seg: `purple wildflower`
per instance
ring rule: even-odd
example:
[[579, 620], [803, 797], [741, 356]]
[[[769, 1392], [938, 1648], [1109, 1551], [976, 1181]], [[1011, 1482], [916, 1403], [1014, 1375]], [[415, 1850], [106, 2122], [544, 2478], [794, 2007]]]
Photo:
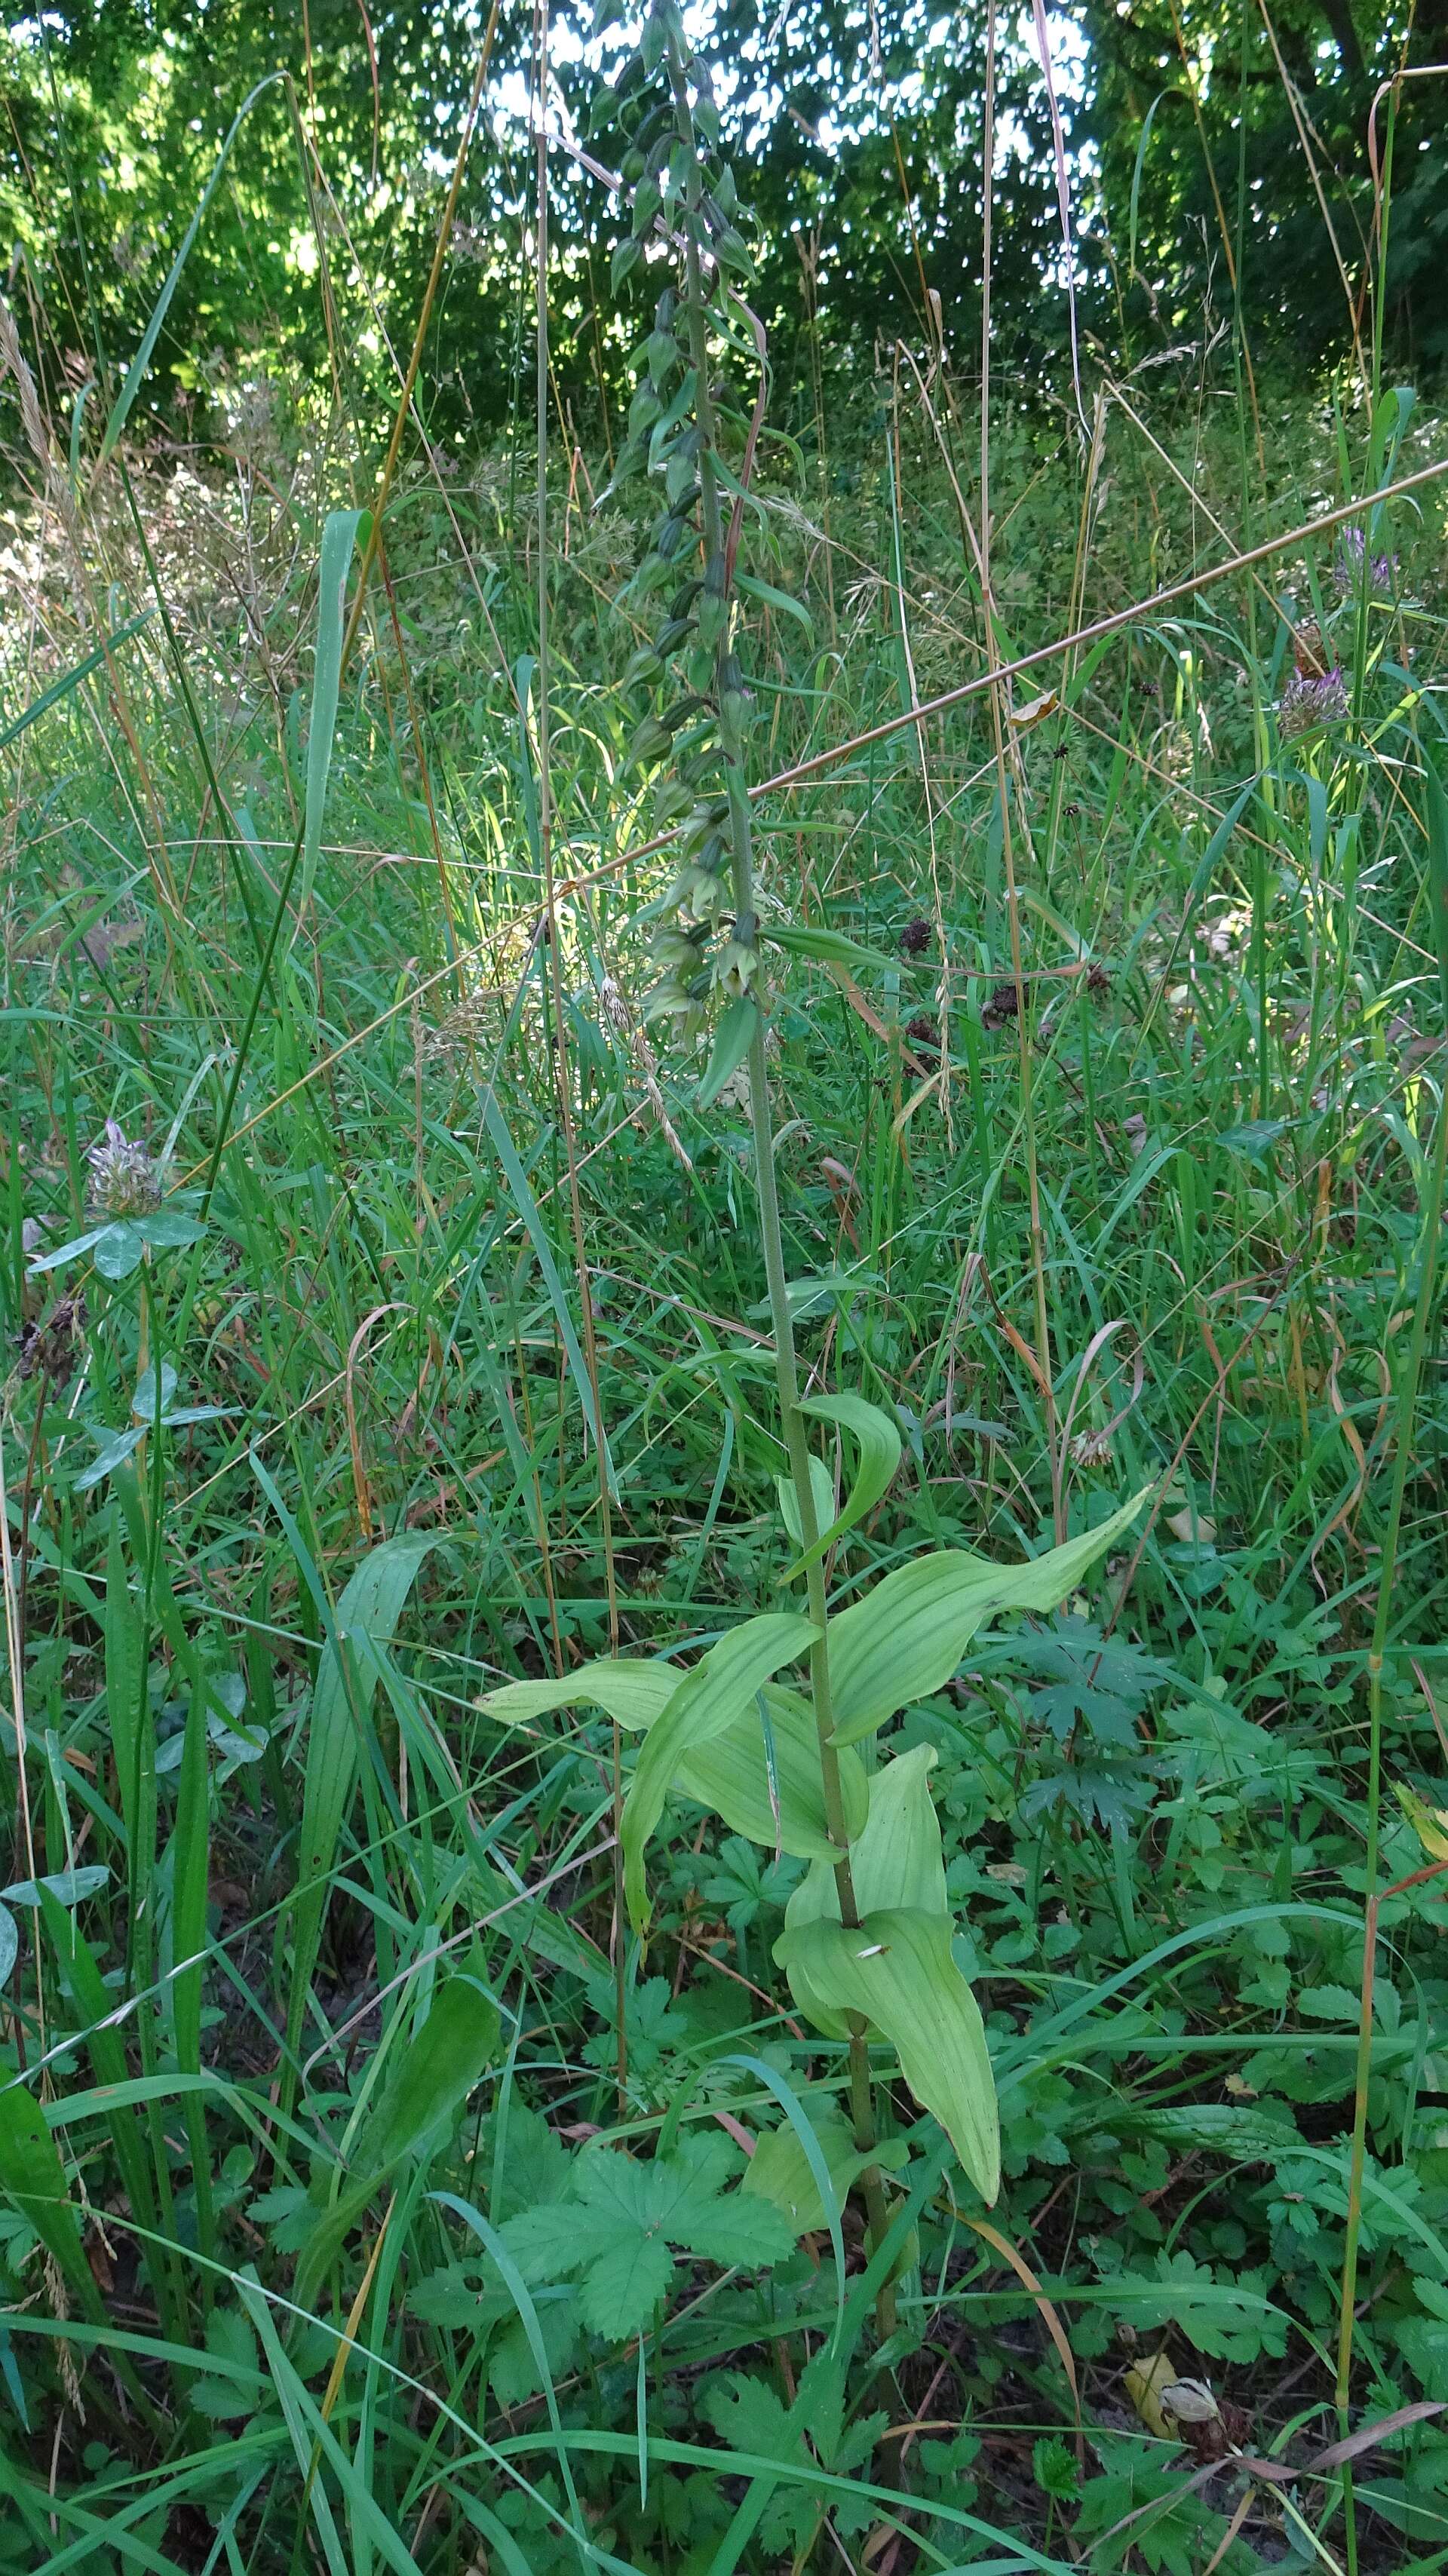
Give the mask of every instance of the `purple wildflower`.
[[149, 1213], [159, 1206], [162, 1194], [160, 1169], [143, 1142], [128, 1139], [118, 1121], [107, 1118], [103, 1139], [87, 1151], [91, 1174], [91, 1195], [97, 1211], [115, 1218]]
[[1277, 706], [1280, 731], [1284, 737], [1299, 735], [1345, 716], [1349, 709], [1344, 676], [1340, 667], [1335, 666], [1325, 673], [1311, 673], [1296, 669], [1289, 678]]
[[[1334, 570], [1334, 583], [1340, 593], [1346, 593], [1356, 587], [1360, 578], [1366, 546], [1365, 533], [1361, 527], [1353, 526], [1343, 530]], [[1391, 591], [1399, 559], [1396, 554], [1378, 553], [1369, 558], [1368, 570], [1369, 584], [1372, 591], [1379, 594]]]

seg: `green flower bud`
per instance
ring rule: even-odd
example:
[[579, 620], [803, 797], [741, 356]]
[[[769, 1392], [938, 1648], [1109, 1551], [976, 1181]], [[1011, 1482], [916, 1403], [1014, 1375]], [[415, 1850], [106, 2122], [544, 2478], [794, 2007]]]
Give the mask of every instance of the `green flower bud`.
[[672, 736], [669, 727], [651, 716], [643, 722], [636, 731], [629, 749], [627, 765], [631, 767], [643, 766], [667, 756], [672, 747]]
[[713, 965], [712, 980], [715, 986], [733, 999], [741, 998], [751, 987], [758, 972], [760, 960], [757, 949], [732, 937], [723, 947]]

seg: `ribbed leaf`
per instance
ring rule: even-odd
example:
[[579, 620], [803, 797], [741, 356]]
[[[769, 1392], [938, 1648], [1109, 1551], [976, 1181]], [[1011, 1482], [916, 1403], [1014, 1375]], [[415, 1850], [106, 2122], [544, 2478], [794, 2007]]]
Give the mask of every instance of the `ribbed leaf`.
[[302, 873], [299, 905], [304, 906], [311, 893], [320, 856], [322, 827], [338, 714], [348, 572], [359, 531], [365, 546], [371, 521], [365, 511], [331, 511], [324, 521], [319, 568], [318, 624], [306, 766]]
[[973, 1635], [985, 1621], [1008, 1612], [1052, 1612], [1137, 1516], [1147, 1495], [1145, 1489], [1098, 1527], [1032, 1560], [1002, 1565], [965, 1550], [931, 1553], [899, 1568], [830, 1622], [830, 1668], [836, 1744], [852, 1744], [873, 1732], [901, 1708], [936, 1691], [953, 1676]]
[[[773, 1685], [756, 1696], [716, 1737], [684, 1757], [675, 1774], [673, 1790], [715, 1811], [731, 1829], [757, 1843], [827, 1867], [832, 1855], [821, 1785], [817, 1729], [811, 1704], [794, 1691]], [[854, 1835], [864, 1826], [870, 1787], [858, 1755], [845, 1751], [839, 1761], [847, 1831]]]
[[458, 1973], [443, 1983], [419, 2032], [395, 2038], [381, 2096], [360, 2130], [356, 2155], [348, 2181], [307, 2242], [298, 2265], [293, 2299], [300, 2308], [309, 2307], [356, 2220], [386, 2177], [406, 2159], [422, 2159], [441, 2142], [465, 2100], [497, 2054], [501, 2019], [491, 1998], [470, 1974]]
[[743, 1062], [751, 1045], [758, 1018], [757, 1007], [749, 995], [741, 995], [731, 1002], [721, 1016], [715, 1034], [708, 1065], [696, 1091], [694, 1107], [701, 1109], [710, 1105]]
[[[927, 1778], [938, 1757], [932, 1747], [921, 1744], [885, 1766], [868, 1781], [868, 1814], [862, 1830], [852, 1838], [851, 1873], [857, 1908], [862, 1914], [899, 1908], [949, 1918], [941, 1833]], [[787, 1931], [817, 1920], [840, 1921], [840, 1907], [833, 1869], [817, 1863], [790, 1897], [786, 1910]], [[839, 2039], [849, 2035], [843, 2016], [831, 2013], [822, 1996], [808, 2000], [802, 1991], [800, 1998], [817, 2024]]]
[[[760, 2138], [740, 2187], [740, 2198], [759, 2197], [772, 2203], [798, 2235], [825, 2230], [830, 2219], [817, 2172], [797, 2131], [787, 2120]], [[836, 2215], [860, 2174], [871, 2164], [896, 2169], [906, 2161], [907, 2149], [899, 2139], [865, 2151], [857, 2149], [850, 2127], [837, 2112], [826, 2111], [813, 2122], [813, 2140], [832, 2189]]]
[[77, 2215], [69, 2195], [61, 2159], [39, 2104], [17, 2078], [0, 2091], [0, 2190], [28, 2223], [91, 2317], [100, 2314], [100, 2302], [83, 2249]]
[[[811, 1860], [828, 1858], [831, 1853], [821, 1787], [817, 1734], [812, 1707], [797, 1694], [772, 1685], [763, 1690], [764, 1716], [757, 1692], [717, 1736], [683, 1757], [673, 1778], [674, 1791], [714, 1811], [733, 1830], [766, 1847]], [[563, 1706], [594, 1705], [628, 1729], [644, 1732], [662, 1715], [685, 1676], [667, 1663], [599, 1657], [563, 1679], [509, 1683], [485, 1695], [479, 1706], [500, 1723], [523, 1724]], [[866, 1817], [868, 1786], [859, 1757], [847, 1752], [840, 1759], [848, 1830], [858, 1832]]]
[[649, 1726], [668, 1704], [683, 1678], [678, 1669], [662, 1662], [625, 1658], [596, 1658], [560, 1680], [513, 1681], [484, 1694], [478, 1703], [484, 1713], [503, 1725], [525, 1724], [556, 1709], [580, 1705], [595, 1705], [622, 1726], [637, 1730]]
[[815, 1545], [788, 1570], [787, 1581], [806, 1571], [869, 1512], [885, 1493], [899, 1465], [902, 1446], [899, 1430], [889, 1416], [857, 1394], [848, 1392], [801, 1400], [799, 1411], [843, 1428], [852, 1435], [859, 1453], [855, 1481], [839, 1515], [819, 1536]]
[[819, 1632], [797, 1614], [775, 1613], [754, 1617], [719, 1641], [679, 1683], [666, 1708], [648, 1731], [625, 1806], [622, 1831], [627, 1899], [631, 1918], [639, 1931], [645, 1929], [650, 1911], [644, 1873], [644, 1853], [684, 1759], [718, 1736], [754, 1702], [757, 1693], [778, 1668], [803, 1656]]
[[773, 1952], [786, 1971], [800, 2008], [812, 2016], [816, 1997], [832, 2013], [862, 2014], [896, 2049], [905, 2083], [918, 2103], [941, 2123], [969, 2177], [989, 2204], [999, 2188], [999, 2131], [994, 2082], [980, 2013], [968, 1985], [952, 1958], [950, 1918], [911, 1910], [886, 1910], [866, 1915], [856, 1929], [822, 1920], [784, 1931]]

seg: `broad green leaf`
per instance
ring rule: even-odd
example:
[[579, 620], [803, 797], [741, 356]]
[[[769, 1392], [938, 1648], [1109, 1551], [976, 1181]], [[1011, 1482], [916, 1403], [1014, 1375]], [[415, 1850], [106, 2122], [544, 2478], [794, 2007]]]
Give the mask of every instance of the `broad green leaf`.
[[21, 2081], [11, 2080], [0, 2094], [0, 2190], [29, 2224], [72, 2289], [78, 2291], [88, 2316], [100, 2313], [100, 2300], [84, 2253], [76, 2213], [68, 2193], [62, 2161], [40, 2107]]
[[309, 2308], [353, 2225], [388, 2175], [406, 2159], [425, 2157], [446, 2133], [465, 2100], [499, 2051], [500, 2019], [492, 1999], [471, 1974], [459, 1973], [446, 1980], [436, 1994], [425, 2022], [416, 2036], [396, 2035], [381, 2096], [360, 2130], [359, 2149], [346, 2185], [309, 2238], [298, 2265], [294, 2295], [297, 2305]]
[[415, 1579], [439, 1533], [408, 1533], [379, 1545], [357, 1566], [337, 1605], [334, 1634], [322, 1651], [311, 1707], [293, 1917], [292, 1980], [287, 2029], [288, 2059], [297, 2064], [306, 2007], [337, 1850], [353, 1792], [361, 1745], [368, 1729], [380, 1671], [377, 1651], [389, 1645]]
[[329, 512], [323, 526], [319, 570], [318, 623], [306, 765], [302, 869], [298, 909], [304, 908], [310, 896], [320, 855], [322, 829], [338, 712], [348, 573], [359, 531], [365, 546], [370, 528], [370, 514], [356, 509]]
[[32, 1908], [40, 1906], [42, 1889], [47, 1890], [63, 1906], [75, 1905], [98, 1893], [108, 1885], [111, 1873], [104, 1864], [92, 1864], [75, 1869], [46, 1875], [37, 1881], [21, 1880], [0, 1889], [0, 1898]]
[[[832, 1476], [823, 1459], [811, 1454], [809, 1466], [816, 1529], [824, 1529], [834, 1518], [834, 1485]], [[796, 1549], [803, 1545], [803, 1528], [797, 1494], [792, 1475], [776, 1474], [775, 1482], [781, 1513], [787, 1533]]]
[[[765, 1717], [761, 1718], [757, 1694], [717, 1736], [682, 1759], [673, 1782], [674, 1791], [716, 1812], [730, 1828], [765, 1846], [808, 1859], [827, 1858], [831, 1852], [820, 1784], [818, 1742], [812, 1707], [797, 1694], [774, 1685], [764, 1689]], [[563, 1679], [515, 1682], [486, 1693], [478, 1705], [501, 1723], [524, 1724], [555, 1709], [580, 1703], [598, 1706], [621, 1725], [640, 1732], [652, 1726], [674, 1696], [684, 1675], [668, 1664], [624, 1658], [598, 1658]], [[840, 1760], [848, 1829], [858, 1831], [866, 1815], [867, 1785], [858, 1757], [847, 1752]], [[773, 1782], [765, 1734], [766, 1718], [773, 1749]]]
[[631, 1919], [640, 1931], [646, 1927], [650, 1911], [644, 1873], [644, 1853], [683, 1760], [721, 1734], [754, 1700], [757, 1693], [778, 1668], [803, 1656], [819, 1634], [815, 1626], [796, 1614], [772, 1613], [752, 1618], [720, 1641], [679, 1682], [667, 1706], [649, 1729], [625, 1804], [622, 1831], [626, 1888]]
[[720, 1017], [715, 1033], [708, 1064], [695, 1094], [695, 1107], [701, 1109], [710, 1106], [747, 1056], [758, 1019], [757, 1005], [746, 993], [733, 1000]]
[[[862, 1830], [852, 1840], [850, 1862], [857, 1911], [862, 1915], [888, 1909], [906, 1909], [950, 1920], [940, 1827], [927, 1779], [937, 1759], [934, 1748], [921, 1744], [886, 1765], [870, 1779], [868, 1814]], [[841, 1920], [833, 1868], [816, 1863], [787, 1902], [785, 1928], [792, 1930], [814, 1920]], [[848, 2024], [818, 1997], [808, 2005], [813, 2017], [836, 2038], [848, 2037]]]
[[472, 1975], [458, 1972], [439, 1988], [420, 2032], [403, 2044], [394, 2043], [393, 2060], [383, 2091], [365, 2126], [367, 2156], [374, 2172], [382, 2172], [405, 2155], [417, 2153], [449, 2123], [497, 2054], [501, 2021], [493, 2000]]
[[793, 1580], [821, 1558], [843, 1534], [856, 1525], [884, 1495], [898, 1467], [902, 1446], [899, 1429], [889, 1416], [857, 1394], [849, 1392], [800, 1400], [799, 1410], [813, 1418], [832, 1423], [850, 1432], [860, 1453], [854, 1483], [837, 1518], [822, 1531], [813, 1547], [788, 1570], [785, 1580]]
[[[773, 2204], [797, 2235], [826, 2230], [829, 2220], [819, 2182], [796, 2129], [787, 2120], [760, 2138], [740, 2188], [742, 2195], [760, 2197]], [[837, 2210], [842, 2207], [854, 2182], [870, 2164], [897, 2168], [907, 2160], [904, 2141], [894, 2140], [865, 2152], [858, 2150], [847, 2122], [835, 2111], [826, 2111], [813, 2121], [813, 2131], [833, 2192]]]
[[1098, 1527], [1030, 1560], [1001, 1565], [965, 1549], [932, 1553], [900, 1567], [830, 1622], [829, 1643], [835, 1743], [847, 1746], [874, 1732], [901, 1708], [936, 1691], [953, 1676], [973, 1635], [988, 1620], [1008, 1612], [1052, 1612], [1139, 1514], [1147, 1495], [1145, 1489]]
[[0, 1986], [8, 1984], [19, 1950], [19, 1933], [13, 1915], [4, 1904], [0, 1902]]
[[809, 611], [802, 602], [783, 590], [756, 576], [736, 571], [733, 585], [739, 593], [792, 618], [802, 627], [807, 637], [813, 637], [813, 620]]
[[145, 1245], [137, 1226], [125, 1219], [107, 1224], [93, 1242], [94, 1266], [101, 1276], [114, 1283], [122, 1281], [131, 1275], [143, 1258]]
[[940, 2122], [968, 2175], [988, 2204], [994, 2201], [999, 2187], [999, 2132], [994, 2081], [981, 2017], [969, 1986], [952, 1957], [950, 1917], [899, 1909], [869, 1913], [855, 1929], [822, 1919], [786, 1930], [775, 1944], [774, 1959], [785, 1968], [800, 2008], [812, 2016], [816, 1997], [832, 2014], [859, 2013], [895, 2047], [905, 2082], [917, 2102]]
[[761, 936], [789, 954], [805, 957], [829, 965], [837, 965], [864, 971], [899, 974], [903, 960], [872, 949], [833, 929], [769, 923], [761, 926]]
[[[673, 1780], [674, 1791], [711, 1809], [734, 1831], [767, 1848], [827, 1865], [833, 1854], [823, 1800], [817, 1730], [811, 1703], [799, 1694], [775, 1684], [756, 1696], [718, 1735], [683, 1758]], [[858, 1756], [846, 1750], [839, 1759], [847, 1832], [859, 1832], [866, 1819], [869, 1785]]]
[[478, 1704], [484, 1713], [503, 1725], [525, 1724], [557, 1709], [579, 1705], [595, 1705], [623, 1727], [636, 1730], [648, 1727], [670, 1702], [682, 1677], [678, 1669], [663, 1662], [611, 1657], [591, 1660], [560, 1680], [529, 1680], [506, 1683], [482, 1695]]

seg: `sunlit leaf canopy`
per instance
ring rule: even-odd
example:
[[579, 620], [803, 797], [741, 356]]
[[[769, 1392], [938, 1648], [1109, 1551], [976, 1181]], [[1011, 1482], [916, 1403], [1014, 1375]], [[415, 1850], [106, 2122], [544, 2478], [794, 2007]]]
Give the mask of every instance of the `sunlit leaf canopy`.
[[[329, 394], [328, 305], [354, 359], [384, 387], [418, 312], [486, 18], [453, 0], [364, 11], [355, 0], [314, 0], [305, 14], [278, 0], [67, 0], [41, 18], [12, 19], [2, 45], [9, 113], [0, 134], [0, 189], [39, 342], [53, 338], [74, 381], [125, 367], [231, 117], [256, 81], [286, 71], [251, 111], [158, 345], [142, 418], [181, 432], [214, 386], [272, 373]], [[1244, 308], [1256, 346], [1301, 360], [1341, 346], [1372, 214], [1367, 120], [1375, 87], [1400, 62], [1448, 65], [1448, 0], [1385, 8], [1360, 0], [1292, 0], [1268, 17], [1255, 0], [1083, 0], [1042, 14], [1065, 145], [1073, 243], [1063, 244], [1049, 97], [1032, 11], [1006, 10], [998, 20], [992, 288], [996, 343], [1036, 379], [1059, 378], [1074, 283], [1083, 347], [1117, 367], [1142, 365]], [[966, 362], [980, 337], [987, 11], [937, 11], [914, 0], [821, 0], [782, 10], [725, 0], [698, 15], [728, 124], [747, 153], [776, 383], [806, 411], [816, 374], [859, 380], [861, 354], [944, 343]], [[497, 427], [524, 330], [530, 10], [500, 12], [481, 128], [471, 150], [424, 382], [430, 425], [453, 441]], [[594, 35], [592, 13], [561, 9], [553, 26], [554, 360], [561, 390], [591, 418], [618, 396], [629, 335], [601, 292], [618, 209], [568, 149], [595, 77], [628, 43], [626, 20]], [[1420, 370], [1448, 351], [1448, 310], [1432, 284], [1448, 231], [1448, 79], [1407, 85], [1396, 117], [1388, 338]]]

